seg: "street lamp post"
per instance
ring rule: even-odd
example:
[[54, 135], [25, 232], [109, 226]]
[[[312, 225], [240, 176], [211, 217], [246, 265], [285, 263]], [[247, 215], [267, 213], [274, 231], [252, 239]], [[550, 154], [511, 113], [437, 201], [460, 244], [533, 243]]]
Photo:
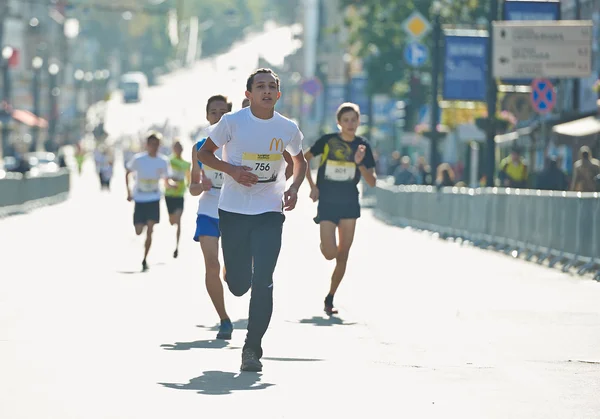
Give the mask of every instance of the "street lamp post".
[[85, 107], [86, 109], [90, 107], [93, 102], [93, 96], [94, 94], [93, 89], [94, 73], [93, 73], [89, 71], [84, 73], [84, 80], [86, 84], [86, 102]]
[[9, 61], [14, 53], [13, 48], [9, 46], [5, 46], [2, 50], [2, 76], [3, 80], [2, 101], [3, 108], [1, 110], [3, 119], [2, 124], [2, 153], [5, 158], [9, 154], [9, 129], [10, 115], [11, 93], [11, 81], [9, 71]]
[[56, 129], [58, 121], [58, 97], [60, 94], [60, 90], [57, 85], [57, 76], [60, 70], [59, 66], [54, 63], [47, 68], [50, 76], [49, 91], [50, 110], [48, 132], [48, 146], [45, 148], [49, 151], [54, 151], [56, 148]]
[[83, 133], [83, 128], [81, 119], [83, 114], [81, 103], [81, 95], [85, 74], [83, 70], [79, 69], [74, 72], [75, 84], [75, 108], [76, 120], [78, 124], [78, 128], [81, 132], [79, 134]]
[[[32, 59], [33, 76], [32, 83], [33, 111], [33, 113], [39, 118], [41, 113], [40, 108], [40, 87], [41, 69], [43, 65], [44, 61], [41, 57], [37, 56]], [[39, 136], [39, 127], [37, 125], [31, 128], [32, 132], [32, 138], [30, 146], [30, 151], [36, 151], [38, 146]]]

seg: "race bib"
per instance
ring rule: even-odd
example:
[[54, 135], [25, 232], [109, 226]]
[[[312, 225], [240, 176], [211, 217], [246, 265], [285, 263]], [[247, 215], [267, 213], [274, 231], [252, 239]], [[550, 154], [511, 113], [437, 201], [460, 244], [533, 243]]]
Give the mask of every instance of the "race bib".
[[158, 180], [154, 179], [139, 179], [137, 184], [137, 188], [140, 192], [147, 193], [155, 193], [159, 192], [159, 187]]
[[261, 183], [273, 182], [277, 180], [277, 175], [278, 175], [282, 159], [282, 154], [263, 154], [243, 153], [242, 158], [242, 164], [251, 168], [252, 169], [252, 173], [258, 176], [258, 182]]
[[222, 187], [224, 180], [224, 173], [220, 171], [218, 171], [208, 166], [204, 165], [203, 169], [206, 176], [211, 180], [212, 186], [212, 187], [216, 189], [220, 189]]
[[325, 178], [328, 180], [341, 182], [354, 180], [356, 173], [356, 164], [353, 162], [341, 161], [327, 160], [326, 164], [325, 173]]

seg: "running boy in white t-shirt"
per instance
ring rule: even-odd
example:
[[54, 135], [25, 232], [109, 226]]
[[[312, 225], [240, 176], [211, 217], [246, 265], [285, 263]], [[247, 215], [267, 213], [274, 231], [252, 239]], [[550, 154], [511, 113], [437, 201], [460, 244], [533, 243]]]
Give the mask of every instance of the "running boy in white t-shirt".
[[[163, 194], [159, 183], [161, 179], [165, 181], [165, 187], [174, 188], [178, 185], [170, 179], [171, 173], [169, 161], [167, 157], [158, 153], [161, 137], [159, 133], [153, 132], [147, 136], [146, 152], [136, 154], [126, 165], [126, 176], [127, 200], [135, 202], [135, 206], [133, 220], [136, 234], [141, 235], [146, 226], [146, 233], [144, 257], [142, 263], [142, 271], [148, 270], [148, 266], [146, 261], [151, 245], [154, 225], [160, 222], [160, 201]], [[129, 185], [129, 178], [131, 173], [135, 173], [135, 186], [132, 194]]]
[[[242, 296], [252, 287], [247, 335], [242, 354], [241, 370], [246, 371], [262, 371], [262, 339], [269, 325], [273, 307], [273, 274], [281, 247], [282, 229], [285, 218], [283, 212], [295, 209], [298, 190], [305, 176], [306, 162], [302, 152], [302, 133], [294, 122], [274, 111], [274, 107], [281, 95], [279, 77], [271, 69], [258, 69], [247, 80], [246, 95], [250, 100], [250, 106], [234, 113], [224, 115], [211, 131], [209, 137], [198, 153], [198, 158], [203, 164], [225, 173], [219, 204], [219, 219], [224, 260], [226, 271], [225, 279], [231, 292], [237, 296]], [[293, 183], [286, 192], [284, 149], [289, 152], [293, 160]], [[223, 147], [223, 159], [216, 158], [215, 151]]]

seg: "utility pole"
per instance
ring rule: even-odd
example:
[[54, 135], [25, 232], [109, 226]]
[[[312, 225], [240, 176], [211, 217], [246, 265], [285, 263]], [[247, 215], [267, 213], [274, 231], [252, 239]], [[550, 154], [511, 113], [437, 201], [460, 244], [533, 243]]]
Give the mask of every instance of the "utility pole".
[[439, 101], [438, 103], [440, 67], [441, 49], [441, 21], [440, 14], [438, 11], [435, 16], [432, 34], [433, 38], [432, 67], [432, 96], [431, 103], [430, 126], [430, 162], [432, 173], [436, 173], [437, 167], [439, 165], [438, 144], [440, 136], [438, 129]]
[[5, 19], [8, 14], [8, 0], [0, 0], [0, 48], [1, 50], [4, 46], [4, 33]]
[[[580, 79], [576, 77], [573, 81], [573, 87], [572, 100], [573, 98], [572, 107], [574, 112], [576, 113], [579, 111], [580, 89]], [[575, 10], [575, 19], [580, 21], [581, 17], [581, 0], [575, 0], [574, 4]]]
[[488, 31], [489, 35], [488, 54], [488, 76], [487, 105], [488, 115], [486, 127], [487, 129], [487, 146], [486, 155], [487, 159], [486, 172], [486, 186], [490, 187], [494, 187], [495, 165], [495, 155], [496, 147], [495, 142], [496, 128], [497, 96], [497, 87], [495, 79], [493, 75], [493, 22], [497, 20], [498, 8], [498, 0], [490, 0], [490, 6], [488, 20]]

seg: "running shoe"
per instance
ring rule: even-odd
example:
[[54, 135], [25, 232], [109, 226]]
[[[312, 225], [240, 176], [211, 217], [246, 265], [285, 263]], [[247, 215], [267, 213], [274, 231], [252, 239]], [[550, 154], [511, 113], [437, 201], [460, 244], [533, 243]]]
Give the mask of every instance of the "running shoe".
[[258, 372], [262, 371], [262, 364], [259, 359], [255, 351], [250, 348], [245, 348], [242, 353], [242, 357], [241, 370], [249, 372]]
[[227, 340], [231, 339], [233, 330], [233, 326], [231, 321], [228, 319], [226, 320], [222, 320], [217, 335], [217, 339], [226, 340]]

